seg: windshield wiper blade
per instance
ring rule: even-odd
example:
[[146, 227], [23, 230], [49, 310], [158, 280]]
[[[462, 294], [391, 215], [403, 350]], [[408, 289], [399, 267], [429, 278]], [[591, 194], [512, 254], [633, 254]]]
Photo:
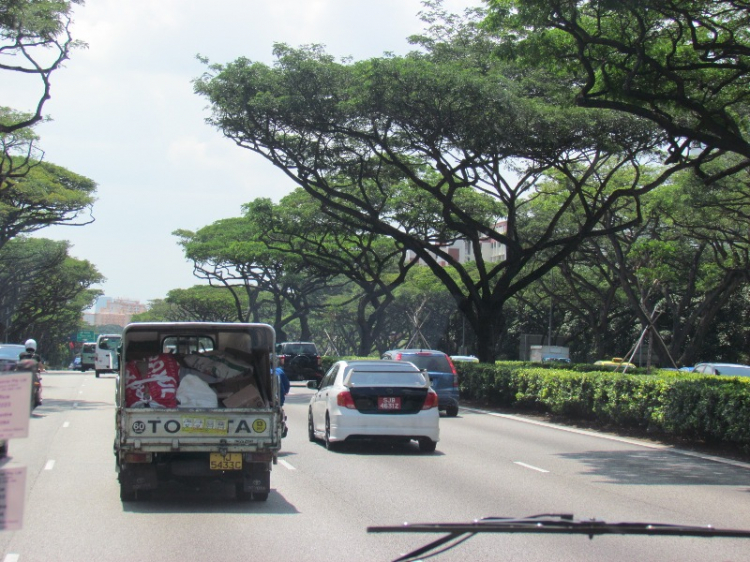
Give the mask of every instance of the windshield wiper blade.
[[[447, 535], [393, 561], [402, 562], [409, 561], [428, 553], [432, 556], [450, 549], [479, 533], [524, 533], [547, 534], [578, 534], [587, 535], [590, 539], [599, 535], [633, 535], [744, 538], [750, 538], [750, 530], [724, 529], [711, 526], [701, 526], [644, 522], [617, 522], [611, 523], [597, 519], [575, 519], [572, 514], [540, 514], [521, 518], [497, 517], [487, 517], [466, 523], [405, 523], [399, 526], [374, 526], [366, 528], [368, 533], [443, 533]], [[436, 549], [447, 545], [439, 551]]]

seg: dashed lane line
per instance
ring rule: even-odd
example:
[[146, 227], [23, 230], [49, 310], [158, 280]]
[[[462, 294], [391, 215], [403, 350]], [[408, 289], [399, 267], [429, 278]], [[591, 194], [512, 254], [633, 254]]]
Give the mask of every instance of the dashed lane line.
[[514, 465], [515, 464], [522, 467], [543, 473], [549, 473], [549, 471], [529, 464], [519, 461], [514, 461]]

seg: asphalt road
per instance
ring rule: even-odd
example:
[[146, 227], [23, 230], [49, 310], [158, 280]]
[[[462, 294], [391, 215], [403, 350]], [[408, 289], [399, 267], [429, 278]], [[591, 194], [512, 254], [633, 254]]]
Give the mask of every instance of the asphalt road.
[[[168, 485], [147, 502], [120, 503], [112, 447], [114, 436], [114, 375], [95, 378], [93, 373], [50, 373], [43, 376], [45, 404], [33, 413], [29, 438], [10, 441], [11, 462], [27, 466], [27, 491], [23, 530], [0, 532], [0, 562], [141, 561], [268, 561], [388, 561], [435, 538], [428, 535], [367, 534], [368, 525], [398, 525], [404, 522], [462, 522], [489, 515], [520, 516], [542, 513], [571, 513], [578, 517], [620, 521], [651, 521], [750, 529], [750, 465], [725, 463], [649, 444], [478, 411], [462, 410], [457, 418], [441, 418], [441, 439], [435, 454], [421, 454], [416, 444], [396, 447], [355, 445], [332, 453], [307, 439], [306, 414], [310, 391], [296, 382], [286, 403], [290, 431], [271, 477], [272, 491], [267, 502], [236, 502], [233, 490], [217, 484], [195, 489]], [[677, 561], [748, 560], [750, 540], [682, 538], [505, 535], [483, 535], [470, 540], [434, 560], [593, 561], [673, 560]]]

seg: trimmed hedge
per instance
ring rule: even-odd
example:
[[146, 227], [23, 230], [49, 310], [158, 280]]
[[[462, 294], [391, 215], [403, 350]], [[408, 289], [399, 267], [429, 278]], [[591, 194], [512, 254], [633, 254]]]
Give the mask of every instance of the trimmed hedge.
[[625, 428], [649, 429], [700, 442], [733, 444], [750, 454], [750, 379], [696, 375], [658, 370], [656, 374], [627, 374], [597, 371], [580, 372], [576, 369], [545, 368], [522, 362], [504, 362], [493, 365], [458, 363], [461, 397], [487, 406], [524, 409], [615, 425]]

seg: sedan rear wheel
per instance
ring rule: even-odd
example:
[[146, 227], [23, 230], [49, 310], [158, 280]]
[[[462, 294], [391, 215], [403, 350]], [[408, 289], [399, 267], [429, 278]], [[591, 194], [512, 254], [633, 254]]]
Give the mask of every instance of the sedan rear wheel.
[[308, 438], [310, 442], [315, 442], [314, 426], [313, 421], [313, 417], [311, 409], [308, 412]]
[[331, 441], [330, 436], [330, 420], [328, 414], [326, 414], [325, 427], [325, 445], [327, 450], [332, 451], [336, 449], [337, 445], [336, 443]]

